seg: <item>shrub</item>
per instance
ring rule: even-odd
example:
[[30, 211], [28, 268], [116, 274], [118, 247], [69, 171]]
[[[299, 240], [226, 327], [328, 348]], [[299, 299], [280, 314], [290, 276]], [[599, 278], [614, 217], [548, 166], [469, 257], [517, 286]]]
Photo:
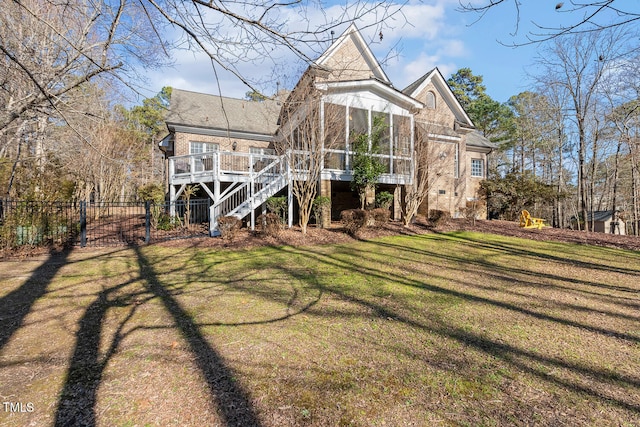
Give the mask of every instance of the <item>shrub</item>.
[[151, 227], [162, 230], [169, 230], [174, 227], [174, 222], [169, 222], [164, 218], [161, 217], [165, 214], [162, 211], [165, 199], [165, 195], [163, 187], [158, 184], [151, 183], [141, 187], [138, 190], [138, 197], [145, 201], [151, 201]]
[[370, 211], [370, 215], [373, 219], [373, 223], [376, 227], [380, 227], [389, 222], [390, 216], [390, 212], [388, 208], [377, 208]]
[[386, 191], [382, 191], [382, 192], [377, 193], [375, 199], [376, 206], [377, 208], [388, 209], [390, 208], [393, 202], [394, 197], [391, 193]]
[[226, 240], [233, 240], [236, 236], [242, 225], [242, 221], [238, 218], [234, 216], [226, 216], [218, 218], [218, 227], [220, 231], [222, 238]]
[[[155, 211], [156, 210], [152, 209], [152, 225], [158, 230], [168, 231], [173, 229], [177, 226], [175, 218], [168, 214], [163, 212], [158, 213], [158, 214], [154, 221], [154, 215]], [[152, 205], [155, 206], [157, 205]]]
[[450, 212], [441, 210], [429, 210], [429, 216], [428, 218], [430, 222], [431, 222], [433, 226], [437, 226], [446, 223], [450, 218], [451, 220], [451, 216]]
[[279, 236], [284, 227], [280, 217], [274, 213], [266, 213], [268, 214], [263, 214], [258, 217], [256, 223], [256, 228], [259, 233], [265, 236], [275, 237]]
[[347, 233], [355, 237], [359, 231], [366, 226], [369, 220], [370, 215], [369, 211], [361, 209], [349, 209], [341, 212], [341, 221], [343, 224]]
[[460, 209], [463, 216], [467, 219], [471, 219], [475, 220], [479, 218], [482, 212], [486, 212], [486, 202], [483, 200], [475, 200], [466, 202], [466, 207]]
[[319, 196], [314, 199], [313, 204], [313, 211], [317, 226], [323, 227], [323, 220], [326, 214], [330, 216], [331, 199], [326, 196]]
[[271, 197], [267, 199], [266, 204], [268, 211], [277, 215], [280, 219], [284, 225], [285, 219], [284, 213], [285, 213], [287, 209], [287, 196], [279, 196], [277, 197]]

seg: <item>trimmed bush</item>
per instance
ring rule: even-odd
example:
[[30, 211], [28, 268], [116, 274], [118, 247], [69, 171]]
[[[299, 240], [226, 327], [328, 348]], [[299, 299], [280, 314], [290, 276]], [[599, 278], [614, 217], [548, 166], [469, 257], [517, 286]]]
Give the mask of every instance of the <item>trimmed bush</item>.
[[370, 217], [370, 212], [362, 209], [349, 209], [341, 212], [341, 221], [343, 224], [347, 233], [355, 237], [362, 228], [366, 227]]
[[389, 222], [390, 218], [390, 212], [388, 208], [377, 208], [370, 211], [370, 215], [373, 219], [373, 223], [376, 227], [380, 227], [384, 225]]
[[279, 236], [284, 227], [282, 222], [280, 216], [274, 213], [268, 213], [258, 216], [256, 223], [256, 229], [259, 234], [266, 236], [275, 237]]
[[242, 225], [242, 221], [234, 216], [227, 216], [218, 218], [218, 227], [220, 231], [222, 238], [226, 240], [233, 240], [236, 236]]
[[451, 219], [451, 215], [449, 211], [437, 210], [429, 210], [429, 215], [428, 219], [430, 223], [431, 222], [433, 226], [437, 226], [441, 224], [443, 224], [447, 222]]
[[280, 219], [283, 224], [285, 223], [285, 213], [287, 210], [287, 196], [281, 196], [273, 197], [269, 197], [266, 202], [266, 206], [268, 211], [277, 215]]

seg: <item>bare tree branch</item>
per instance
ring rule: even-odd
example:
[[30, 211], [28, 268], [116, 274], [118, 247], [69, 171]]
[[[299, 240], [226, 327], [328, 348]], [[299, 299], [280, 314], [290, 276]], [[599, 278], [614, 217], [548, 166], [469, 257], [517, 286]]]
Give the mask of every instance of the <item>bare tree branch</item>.
[[[526, 36], [527, 42], [502, 43], [511, 46], [521, 46], [545, 42], [564, 35], [594, 32], [607, 28], [624, 27], [630, 27], [640, 19], [640, 10], [635, 2], [624, 2], [620, 0], [599, 0], [587, 1], [571, 0], [567, 6], [564, 2], [555, 3], [555, 12], [566, 14], [571, 20], [568, 26], [554, 26], [538, 22], [532, 22], [538, 30], [529, 32]], [[487, 17], [491, 10], [510, 4], [515, 8], [515, 31], [510, 35], [517, 36], [521, 18], [521, 7], [534, 4], [536, 8], [543, 6], [551, 7], [551, 4], [543, 5], [537, 0], [493, 0], [460, 1], [457, 11], [479, 15], [476, 22]]]

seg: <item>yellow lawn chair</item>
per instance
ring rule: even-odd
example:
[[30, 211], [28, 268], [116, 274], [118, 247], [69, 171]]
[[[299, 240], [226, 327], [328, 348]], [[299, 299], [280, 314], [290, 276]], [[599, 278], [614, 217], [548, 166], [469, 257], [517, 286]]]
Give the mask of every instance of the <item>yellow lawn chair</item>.
[[527, 228], [536, 228], [541, 229], [545, 226], [544, 222], [545, 220], [541, 218], [533, 218], [527, 210], [522, 210], [520, 217], [520, 227]]

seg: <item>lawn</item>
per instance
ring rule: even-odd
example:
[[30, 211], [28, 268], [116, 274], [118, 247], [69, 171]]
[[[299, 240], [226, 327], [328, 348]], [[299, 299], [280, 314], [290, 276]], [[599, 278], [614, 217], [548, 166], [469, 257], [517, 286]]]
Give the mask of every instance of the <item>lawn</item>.
[[522, 239], [468, 232], [455, 233], [389, 237], [339, 245], [228, 250], [157, 247], [75, 250], [48, 258], [0, 262], [0, 425], [113, 426], [509, 426], [513, 425], [640, 426], [640, 252]]

